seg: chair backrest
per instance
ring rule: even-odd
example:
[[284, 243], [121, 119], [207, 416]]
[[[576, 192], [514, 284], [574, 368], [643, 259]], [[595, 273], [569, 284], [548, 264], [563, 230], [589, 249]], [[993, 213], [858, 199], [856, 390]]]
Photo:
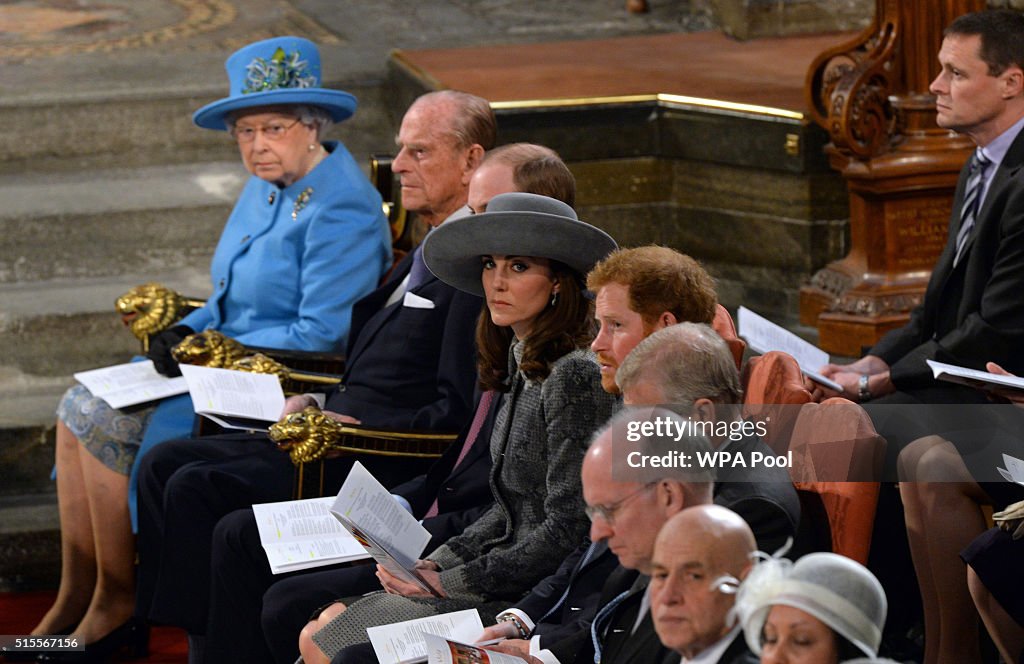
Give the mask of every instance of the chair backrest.
[[[876, 431], [867, 412], [857, 404], [843, 398], [830, 398], [819, 404], [809, 403], [800, 407], [793, 430], [789, 448], [793, 456], [793, 466], [790, 471], [803, 505], [807, 505], [809, 519], [802, 520], [802, 530], [809, 528], [820, 533], [827, 529], [832, 551], [866, 564], [877, 505], [879, 488], [878, 482], [884, 461], [886, 441]], [[815, 512], [827, 520], [827, 525], [815, 520]], [[816, 501], [823, 510], [811, 507]]]
[[400, 195], [401, 187], [392, 169], [393, 156], [389, 154], [378, 154], [371, 154], [370, 161], [370, 180], [381, 196], [383, 212], [390, 226], [395, 264], [399, 261], [403, 256], [415, 247], [417, 240], [414, 224], [401, 203]]
[[746, 348], [746, 342], [739, 337], [732, 317], [727, 309], [722, 304], [717, 304], [715, 316], [712, 322], [712, 327], [726, 342], [734, 358], [738, 370], [742, 369], [743, 358]]
[[745, 418], [765, 423], [766, 434], [763, 440], [778, 454], [784, 454], [787, 450], [798, 411], [795, 407], [812, 401], [811, 394], [804, 388], [802, 375], [799, 366], [793, 357], [781, 351], [773, 351], [749, 359], [741, 376], [744, 391], [743, 412]]

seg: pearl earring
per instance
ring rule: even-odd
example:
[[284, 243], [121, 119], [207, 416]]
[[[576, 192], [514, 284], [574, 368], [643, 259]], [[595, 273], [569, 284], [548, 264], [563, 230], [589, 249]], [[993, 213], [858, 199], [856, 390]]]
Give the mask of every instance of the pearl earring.
[[316, 144], [309, 144], [308, 147], [308, 151], [311, 152], [312, 152], [317, 149], [318, 145]]

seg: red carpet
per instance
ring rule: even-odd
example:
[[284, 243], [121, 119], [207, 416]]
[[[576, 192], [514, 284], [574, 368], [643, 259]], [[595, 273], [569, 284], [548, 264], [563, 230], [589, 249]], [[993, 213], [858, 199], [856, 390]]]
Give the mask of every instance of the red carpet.
[[[0, 634], [9, 635], [27, 634], [50, 606], [56, 594], [52, 591], [24, 593], [0, 593]], [[176, 628], [159, 627], [151, 629], [150, 642], [150, 654], [148, 658], [132, 661], [139, 662], [184, 664], [187, 660], [187, 643], [184, 631]]]

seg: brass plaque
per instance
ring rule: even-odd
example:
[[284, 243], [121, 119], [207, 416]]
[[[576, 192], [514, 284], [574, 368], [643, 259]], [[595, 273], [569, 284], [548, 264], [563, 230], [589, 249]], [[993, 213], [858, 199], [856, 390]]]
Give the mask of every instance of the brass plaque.
[[908, 271], [931, 270], [946, 242], [952, 202], [945, 198], [913, 198], [892, 201], [886, 205], [887, 230], [888, 234], [887, 251], [891, 268], [897, 271]]

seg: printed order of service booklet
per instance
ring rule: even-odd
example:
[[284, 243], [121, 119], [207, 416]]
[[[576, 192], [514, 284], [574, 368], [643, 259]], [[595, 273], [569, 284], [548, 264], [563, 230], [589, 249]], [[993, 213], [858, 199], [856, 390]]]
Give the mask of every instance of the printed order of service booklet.
[[482, 646], [491, 645], [504, 639], [499, 639], [483, 642], [475, 642], [484, 631], [479, 613], [475, 608], [368, 628], [367, 634], [379, 664], [424, 664], [431, 662], [454, 664], [484, 663], [505, 664], [526, 663], [520, 658], [486, 650]]
[[827, 353], [782, 327], [741, 306], [737, 311], [739, 335], [746, 339], [751, 349], [763, 354], [773, 350], [787, 353], [797, 361], [802, 373], [812, 380], [841, 393], [843, 387], [818, 373], [819, 369], [830, 361]]
[[270, 426], [278, 421], [284, 408], [285, 397], [278, 378], [274, 375], [182, 364], [180, 368], [187, 384], [195, 412], [227, 428], [246, 430], [268, 430]]
[[364, 548], [329, 512], [335, 496], [252, 505], [262, 545], [266, 553], [271, 570], [275, 574], [371, 558]]
[[116, 365], [75, 373], [74, 378], [88, 389], [95, 396], [104, 400], [113, 408], [119, 409], [189, 392], [184, 377], [169, 378], [157, 372], [151, 360]]
[[430, 539], [430, 534], [415, 517], [397, 502], [394, 498], [360, 462], [356, 461], [330, 509], [331, 513], [366, 549], [379, 565], [400, 579], [414, 584], [436, 596], [436, 590], [426, 582], [416, 569], [416, 563]]

